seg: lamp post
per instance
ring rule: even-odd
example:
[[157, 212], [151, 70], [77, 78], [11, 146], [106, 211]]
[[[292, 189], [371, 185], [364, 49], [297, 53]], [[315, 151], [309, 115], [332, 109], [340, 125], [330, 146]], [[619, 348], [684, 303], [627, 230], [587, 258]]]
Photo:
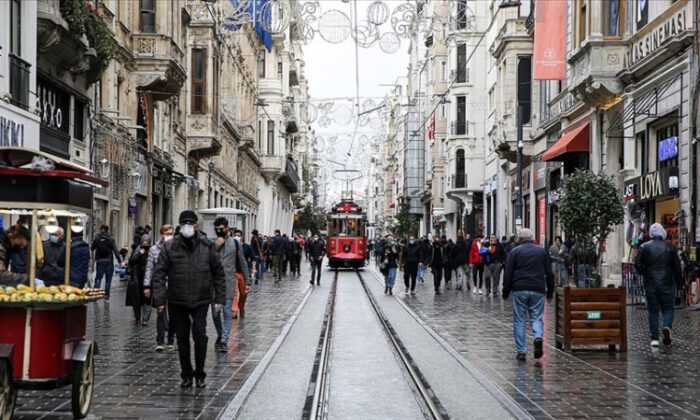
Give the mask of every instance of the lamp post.
[[518, 189], [516, 199], [515, 220], [516, 228], [516, 232], [519, 232], [523, 225], [523, 145], [523, 137], [522, 114], [523, 110], [522, 105], [518, 105], [517, 110], [516, 122], [517, 126], [517, 187]]

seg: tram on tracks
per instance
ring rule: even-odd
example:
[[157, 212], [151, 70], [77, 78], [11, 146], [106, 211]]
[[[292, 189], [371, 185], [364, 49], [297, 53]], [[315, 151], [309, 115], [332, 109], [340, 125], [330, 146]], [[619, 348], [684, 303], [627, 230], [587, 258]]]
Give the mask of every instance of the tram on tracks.
[[333, 269], [344, 268], [360, 268], [364, 267], [366, 253], [368, 252], [365, 227], [366, 223], [366, 215], [358, 205], [351, 200], [345, 199], [335, 205], [328, 214], [326, 247], [329, 260], [329, 267]]

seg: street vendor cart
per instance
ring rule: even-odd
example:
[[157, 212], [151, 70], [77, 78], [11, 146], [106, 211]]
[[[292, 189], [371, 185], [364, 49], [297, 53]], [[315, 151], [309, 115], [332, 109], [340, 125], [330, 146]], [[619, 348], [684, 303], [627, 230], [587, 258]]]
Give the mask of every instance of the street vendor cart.
[[[98, 351], [96, 343], [86, 340], [86, 322], [87, 304], [101, 298], [97, 292], [69, 286], [71, 232], [82, 231], [82, 220], [91, 209], [93, 197], [93, 188], [106, 186], [106, 182], [94, 177], [90, 171], [74, 164], [36, 151], [18, 148], [0, 148], [0, 213], [5, 217], [24, 214], [29, 218], [30, 242], [26, 249], [28, 284], [15, 287], [0, 287], [0, 420], [9, 420], [13, 415], [18, 389], [51, 389], [72, 385], [72, 411], [75, 419], [86, 417], [90, 407], [94, 384], [94, 356]], [[63, 224], [66, 233], [65, 284], [48, 287], [36, 280], [37, 266], [38, 222], [45, 219], [44, 228], [49, 234]]]

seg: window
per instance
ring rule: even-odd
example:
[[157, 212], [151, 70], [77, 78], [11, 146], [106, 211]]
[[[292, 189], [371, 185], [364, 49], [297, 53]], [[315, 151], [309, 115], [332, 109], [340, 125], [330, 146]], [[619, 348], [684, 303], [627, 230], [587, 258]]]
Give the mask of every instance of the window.
[[463, 30], [467, 28], [467, 21], [468, 15], [467, 0], [457, 0], [457, 30]]
[[465, 188], [466, 184], [465, 163], [465, 154], [464, 149], [458, 149], [456, 153], [455, 166], [455, 171], [453, 184], [453, 188]]
[[636, 139], [638, 155], [637, 156], [637, 167], [641, 168], [641, 173], [644, 174], [648, 173], [648, 155], [647, 150], [646, 133], [642, 132], [636, 135]]
[[605, 4], [605, 36], [618, 37], [622, 35], [622, 18], [624, 15], [622, 8], [624, 3], [620, 0], [608, 0]]
[[518, 56], [517, 77], [517, 91], [518, 105], [522, 107], [522, 124], [526, 124], [530, 123], [531, 115], [531, 56]]
[[489, 90], [488, 95], [488, 102], [489, 110], [490, 112], [494, 110], [494, 89], [493, 87]]
[[275, 122], [272, 120], [268, 120], [267, 133], [267, 154], [270, 155], [274, 155], [275, 147], [275, 138], [274, 133], [275, 135]]
[[264, 49], [263, 49], [258, 52], [257, 63], [258, 77], [261, 78], [265, 78], [265, 66], [266, 56], [265, 58], [266, 53]]
[[457, 103], [456, 116], [456, 120], [453, 124], [453, 130], [452, 134], [457, 135], [463, 135], [467, 133], [466, 122], [466, 96], [459, 96], [455, 98]]
[[521, 0], [519, 7], [518, 6], [519, 12], [519, 17], [527, 17], [530, 15], [531, 9], [531, 0]]
[[22, 29], [21, 20], [21, 0], [12, 0], [10, 4], [10, 13], [11, 17], [10, 24], [10, 52], [17, 56], [21, 56], [21, 33]]
[[468, 83], [468, 71], [466, 67], [467, 56], [466, 55], [466, 44], [460, 44], [457, 48], [456, 73], [456, 83]]
[[445, 120], [446, 118], [446, 105], [443, 103], [441, 106], [441, 110], [440, 114], [441, 120]]
[[155, 33], [156, 29], [155, 14], [156, 0], [140, 0], [140, 32], [145, 33]]
[[446, 139], [444, 138], [443, 137], [440, 141], [440, 145], [439, 154], [440, 158], [445, 158], [446, 156]]
[[85, 117], [84, 113], [85, 105], [80, 101], [74, 99], [74, 128], [73, 137], [77, 139], [82, 141], [85, 137], [85, 133], [84, 128], [85, 126], [84, 121]]
[[636, 26], [638, 31], [645, 26], [648, 22], [649, 6], [650, 0], [636, 0]]
[[206, 114], [206, 50], [202, 49], [192, 49], [192, 114]]
[[262, 122], [260, 119], [258, 122], [258, 130], [257, 134], [258, 142], [258, 152], [261, 153], [262, 153], [262, 130], [263, 132]]
[[441, 65], [440, 71], [441, 77], [441, 81], [445, 82], [446, 80], [447, 82], [447, 63], [446, 61], [442, 61], [440, 65]]
[[278, 79], [282, 80], [283, 78], [283, 63], [282, 61], [278, 61], [277, 66], [277, 75]]
[[577, 4], [577, 8], [574, 10], [577, 14], [577, 42], [576, 44], [580, 47], [587, 38], [587, 0], [576, 0]]

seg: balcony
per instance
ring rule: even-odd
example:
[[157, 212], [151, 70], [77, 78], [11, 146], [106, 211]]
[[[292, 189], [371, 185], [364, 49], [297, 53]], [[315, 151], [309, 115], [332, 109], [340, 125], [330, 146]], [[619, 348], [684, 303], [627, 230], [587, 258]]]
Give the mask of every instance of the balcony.
[[285, 170], [280, 179], [280, 182], [287, 188], [290, 193], [294, 193], [298, 192], [299, 188], [299, 178], [296, 165], [291, 157], [287, 157], [285, 164]]
[[196, 155], [199, 159], [214, 156], [220, 152], [222, 145], [219, 139], [218, 122], [216, 118], [210, 115], [188, 114], [186, 120], [186, 130], [187, 144], [189, 152]]
[[179, 94], [187, 76], [185, 69], [182, 64], [184, 59], [184, 54], [171, 37], [162, 34], [140, 33], [132, 35], [135, 63], [136, 67], [134, 73], [136, 86], [140, 89], [151, 91], [154, 100], [163, 100]]
[[450, 180], [450, 189], [463, 189], [467, 187], [467, 174], [465, 173], [459, 173], [455, 174], [452, 174]]
[[459, 136], [468, 135], [468, 126], [469, 126], [468, 122], [459, 122], [453, 121], [451, 124], [451, 131], [450, 131], [453, 136]]
[[567, 117], [571, 112], [573, 110], [582, 104], [582, 101], [575, 96], [568, 90], [564, 90], [551, 100], [541, 116], [540, 123], [540, 128], [546, 131], [548, 129], [556, 123], [559, 122], [562, 117]]
[[10, 100], [12, 104], [27, 110], [29, 105], [29, 85], [31, 69], [31, 64], [25, 61], [21, 58], [11, 53], [9, 54], [10, 62], [10, 92], [11, 98]]
[[263, 176], [268, 183], [279, 178], [283, 172], [286, 172], [286, 161], [285, 156], [277, 155], [262, 155], [261, 158], [261, 166], [260, 171]]
[[295, 133], [299, 131], [298, 124], [298, 120], [297, 116], [296, 109], [293, 102], [289, 102], [284, 104], [282, 110], [284, 118], [285, 116], [286, 130], [287, 133]]
[[525, 19], [507, 19], [501, 28], [496, 38], [489, 49], [490, 54], [495, 58], [501, 57], [506, 47], [509, 43], [518, 41], [531, 43], [531, 38], [525, 23]]
[[568, 59], [573, 76], [569, 85], [571, 91], [582, 99], [584, 103], [592, 107], [603, 106], [621, 94], [623, 90], [623, 85], [616, 75], [624, 69], [625, 59], [628, 49], [625, 40], [589, 40]]

